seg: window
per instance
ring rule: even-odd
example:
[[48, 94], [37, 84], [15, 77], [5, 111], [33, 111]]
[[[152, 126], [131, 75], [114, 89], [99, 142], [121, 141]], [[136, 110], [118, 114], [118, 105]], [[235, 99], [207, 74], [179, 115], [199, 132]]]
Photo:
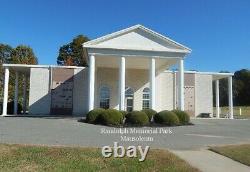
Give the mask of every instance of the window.
[[125, 90], [125, 97], [126, 111], [130, 112], [133, 111], [133, 102], [134, 92], [132, 88], [128, 87], [126, 87]]
[[143, 89], [142, 105], [142, 109], [149, 109], [150, 101], [150, 89], [147, 87]]
[[110, 106], [110, 89], [108, 87], [104, 86], [102, 88], [101, 86], [100, 93], [100, 108], [108, 109]]

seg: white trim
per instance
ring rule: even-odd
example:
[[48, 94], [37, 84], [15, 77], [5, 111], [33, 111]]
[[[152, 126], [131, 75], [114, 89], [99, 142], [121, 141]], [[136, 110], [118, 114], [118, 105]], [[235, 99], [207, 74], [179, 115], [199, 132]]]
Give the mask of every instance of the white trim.
[[110, 49], [104, 48], [89, 48], [88, 51], [88, 55], [96, 55], [103, 56], [101, 55], [107, 56], [111, 56], [122, 57], [120, 56], [129, 57], [143, 57], [143, 58], [147, 57], [152, 58], [150, 57], [166, 58], [164, 59], [171, 58], [177, 58], [179, 59], [185, 57], [186, 54], [182, 52], [178, 52], [172, 51], [174, 52], [166, 51], [158, 51], [140, 50], [120, 49], [116, 49], [108, 48]]
[[87, 48], [91, 48], [93, 44], [94, 45], [104, 41], [109, 40], [113, 38], [132, 31], [137, 29], [141, 29], [146, 32], [153, 35], [154, 36], [159, 38], [166, 42], [171, 43], [187, 51], [185, 52], [187, 53], [191, 53], [191, 49], [181, 44], [176, 42], [171, 39], [156, 32], [141, 25], [138, 24], [131, 27], [115, 32], [106, 35], [90, 41], [83, 43], [83, 47]]
[[[198, 74], [211, 75], [226, 76], [224, 77], [228, 76], [232, 76], [235, 74], [233, 73], [227, 73], [213, 72], [205, 72], [191, 71], [184, 71], [185, 74]], [[164, 73], [176, 73], [179, 71], [175, 71], [165, 70]]]
[[213, 72], [204, 72], [190, 71], [185, 71], [185, 73], [192, 73], [199, 74], [203, 74], [208, 75], [206, 74], [211, 75], [226, 76], [231, 76], [235, 75], [232, 73], [227, 73]]
[[19, 64], [4, 64], [1, 66], [6, 67], [16, 67], [31, 68], [62, 68], [77, 69], [83, 69], [86, 67], [71, 66], [65, 66], [49, 65], [35, 65]]

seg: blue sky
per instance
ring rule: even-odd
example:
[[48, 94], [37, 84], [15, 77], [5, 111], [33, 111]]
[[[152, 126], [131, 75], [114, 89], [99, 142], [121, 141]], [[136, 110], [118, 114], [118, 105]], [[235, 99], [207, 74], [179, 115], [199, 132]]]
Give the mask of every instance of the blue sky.
[[244, 68], [250, 68], [250, 0], [158, 0], [98, 0], [30, 0], [1, 0], [0, 5], [0, 43], [5, 43], [14, 47], [19, 44], [23, 44], [31, 46], [39, 60], [39, 64], [56, 64], [56, 60], [60, 46], [71, 41], [73, 37], [83, 34], [92, 39], [136, 24], [141, 24], [169, 37], [191, 48], [192, 52], [187, 58], [185, 64], [186, 69], [195, 69], [201, 71], [216, 71], [227, 70], [231, 72]]

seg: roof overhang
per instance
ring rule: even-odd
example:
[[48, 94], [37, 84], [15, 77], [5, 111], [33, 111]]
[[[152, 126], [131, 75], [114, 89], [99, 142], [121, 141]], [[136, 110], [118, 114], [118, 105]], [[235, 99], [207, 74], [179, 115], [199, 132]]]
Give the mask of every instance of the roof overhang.
[[185, 71], [185, 73], [194, 73], [204, 75], [212, 75], [212, 79], [215, 80], [224, 79], [222, 78], [227, 78], [234, 75], [234, 73], [227, 73], [213, 72], [204, 72], [190, 71]]
[[33, 68], [59, 68], [74, 69], [81, 68], [79, 69], [84, 69], [85, 67], [69, 66], [65, 66], [49, 65], [35, 65], [19, 64], [3, 64], [3, 66], [2, 64], [3, 68], [8, 68], [14, 71], [16, 71], [22, 73], [28, 74], [30, 73], [30, 69]]
[[[215, 80], [217, 80], [230, 77], [230, 76], [234, 76], [234, 73], [228, 73], [212, 72], [207, 72], [191, 71], [186, 71], [183, 73], [188, 74], [193, 74], [208, 75], [212, 75], [212, 79]], [[171, 71], [167, 70], [164, 72], [170, 72], [175, 73], [173, 72], [177, 73], [179, 71]]]

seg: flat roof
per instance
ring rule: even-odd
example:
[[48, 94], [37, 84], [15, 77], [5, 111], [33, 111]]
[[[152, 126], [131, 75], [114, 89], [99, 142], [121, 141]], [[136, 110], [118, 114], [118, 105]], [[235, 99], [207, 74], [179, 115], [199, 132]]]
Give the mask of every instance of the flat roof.
[[[208, 75], [212, 75], [214, 81], [215, 80], [226, 78], [230, 76], [233, 76], [234, 74], [235, 73], [231, 73], [215, 72], [207, 72], [191, 71], [184, 71], [185, 74], [195, 74]], [[165, 70], [167, 71], [163, 71], [166, 72], [172, 73], [176, 73], [179, 71], [175, 71]]]
[[67, 66], [51, 65], [35, 65], [19, 64], [3, 64], [3, 67], [16, 67], [31, 68], [71, 68], [75, 69], [80, 68], [82, 69], [86, 67], [72, 66]]
[[70, 66], [66, 66], [50, 65], [35, 65], [19, 64], [3, 64], [4, 69], [5, 68], [7, 67], [13, 70], [23, 73], [28, 73], [29, 75], [30, 71], [30, 68], [59, 68], [74, 69], [83, 69], [86, 67]]

